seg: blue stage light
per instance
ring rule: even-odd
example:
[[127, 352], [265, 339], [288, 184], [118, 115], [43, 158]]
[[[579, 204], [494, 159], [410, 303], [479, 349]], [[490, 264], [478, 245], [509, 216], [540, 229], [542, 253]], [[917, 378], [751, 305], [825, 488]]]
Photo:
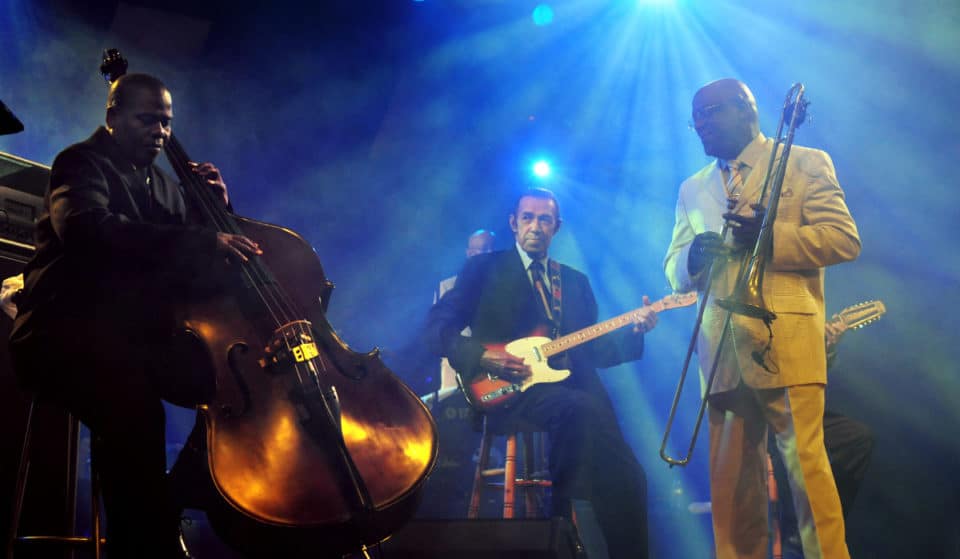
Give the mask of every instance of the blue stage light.
[[539, 4], [534, 9], [532, 13], [532, 18], [536, 26], [544, 26], [548, 25], [553, 21], [554, 13], [551, 7], [546, 4]]
[[551, 166], [549, 162], [545, 160], [538, 160], [533, 164], [532, 169], [533, 174], [539, 178], [542, 179], [549, 177], [552, 171]]

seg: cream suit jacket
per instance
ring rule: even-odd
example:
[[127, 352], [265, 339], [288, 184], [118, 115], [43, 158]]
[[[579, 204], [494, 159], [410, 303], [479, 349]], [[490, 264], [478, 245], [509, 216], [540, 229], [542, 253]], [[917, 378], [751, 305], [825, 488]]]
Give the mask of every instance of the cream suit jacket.
[[[756, 388], [770, 388], [826, 382], [826, 362], [824, 342], [824, 267], [857, 258], [861, 246], [856, 225], [848, 210], [829, 155], [823, 151], [793, 145], [789, 156], [777, 214], [773, 228], [773, 256], [767, 263], [762, 292], [766, 308], [774, 312], [772, 349], [760, 365], [752, 355], [767, 345], [769, 333], [762, 320], [733, 314], [732, 333], [723, 349], [711, 394], [733, 390], [742, 378], [747, 385]], [[687, 269], [688, 252], [695, 235], [708, 231], [721, 232], [728, 203], [718, 163], [711, 163], [680, 185], [672, 240], [665, 259], [665, 272], [673, 288], [678, 291], [703, 290], [707, 282], [706, 273], [691, 278]], [[727, 313], [716, 305], [715, 299], [731, 294], [739, 266], [739, 259], [717, 259], [715, 277], [697, 343], [701, 376], [709, 373]], [[767, 172], [773, 141], [760, 134], [746, 147], [737, 159], [749, 165], [750, 169], [734, 211], [743, 215], [752, 215], [751, 205], [756, 203]], [[733, 244], [730, 234], [725, 242]]]

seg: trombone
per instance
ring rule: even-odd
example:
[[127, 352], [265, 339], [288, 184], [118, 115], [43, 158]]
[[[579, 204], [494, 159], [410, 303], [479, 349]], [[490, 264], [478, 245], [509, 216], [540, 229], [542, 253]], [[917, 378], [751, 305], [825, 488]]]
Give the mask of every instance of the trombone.
[[[793, 143], [795, 131], [803, 122], [808, 101], [804, 99], [804, 84], [796, 83], [787, 92], [765, 176], [755, 207], [760, 208], [769, 191], [769, 199], [766, 207], [755, 211], [755, 216], [764, 215], [757, 240], [749, 256], [742, 259], [732, 295], [716, 300], [717, 305], [727, 312], [717, 347], [715, 351], [686, 455], [682, 458], [675, 458], [666, 453], [666, 448], [676, 415], [679, 401], [694, 351], [715, 276], [713, 261], [705, 269], [709, 281], [701, 291], [699, 310], [669, 414], [659, 452], [661, 458], [671, 466], [686, 466], [690, 462], [723, 349], [730, 333], [731, 318], [734, 313], [763, 320], [767, 324], [776, 319], [776, 315], [764, 306], [762, 295], [762, 282], [766, 265], [772, 253], [773, 228], [789, 155]], [[725, 242], [729, 228], [729, 222], [725, 222], [719, 234]], [[763, 352], [754, 351], [752, 357], [763, 367]], [[788, 128], [784, 134], [785, 123]]]

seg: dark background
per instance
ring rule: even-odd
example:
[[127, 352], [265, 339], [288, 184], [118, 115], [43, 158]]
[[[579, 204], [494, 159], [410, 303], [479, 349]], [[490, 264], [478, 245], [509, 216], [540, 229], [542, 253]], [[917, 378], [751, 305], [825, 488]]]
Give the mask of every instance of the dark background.
[[[773, 133], [784, 93], [795, 80], [806, 83], [813, 119], [798, 132], [797, 143], [830, 151], [865, 245], [860, 259], [827, 271], [827, 313], [867, 299], [883, 299], [889, 312], [882, 321], [846, 337], [828, 389], [828, 405], [870, 424], [877, 438], [875, 457], [847, 530], [854, 557], [960, 557], [956, 312], [960, 261], [953, 241], [958, 214], [955, 167], [960, 152], [955, 117], [960, 81], [960, 6], [948, 1], [807, 2], [789, 7], [758, 1], [678, 1], [670, 5], [621, 0], [552, 2], [553, 22], [538, 27], [531, 17], [537, 2], [480, 0], [269, 2], [7, 0], [0, 7], [0, 97], [26, 125], [26, 132], [0, 138], [0, 149], [47, 165], [61, 148], [86, 137], [102, 121], [106, 86], [97, 72], [103, 48], [120, 47], [134, 70], [158, 74], [174, 92], [175, 131], [195, 159], [214, 161], [224, 172], [238, 213], [295, 229], [312, 243], [337, 287], [329, 307], [330, 321], [355, 349], [383, 348], [386, 360], [420, 394], [437, 386], [436, 371], [412, 358], [409, 343], [439, 280], [458, 271], [467, 234], [480, 227], [496, 230], [500, 249], [513, 244], [505, 219], [516, 192], [531, 181], [529, 166], [536, 157], [550, 157], [555, 173], [544, 184], [558, 193], [565, 222], [552, 255], [589, 273], [604, 317], [635, 308], [643, 294], [667, 294], [661, 261], [671, 234], [677, 185], [709, 161], [687, 124], [691, 94], [706, 81], [731, 75], [749, 83], [759, 101], [763, 131]], [[670, 471], [656, 455], [692, 323], [693, 312], [670, 311], [651, 335], [645, 360], [605, 374], [625, 431], [650, 478], [654, 545], [659, 557], [699, 557], [710, 544], [709, 523], [685, 513], [686, 502], [708, 500], [705, 440], [688, 469]], [[689, 434], [697, 401], [692, 389], [683, 399], [676, 441]], [[183, 436], [190, 420], [173, 413], [170, 437]]]

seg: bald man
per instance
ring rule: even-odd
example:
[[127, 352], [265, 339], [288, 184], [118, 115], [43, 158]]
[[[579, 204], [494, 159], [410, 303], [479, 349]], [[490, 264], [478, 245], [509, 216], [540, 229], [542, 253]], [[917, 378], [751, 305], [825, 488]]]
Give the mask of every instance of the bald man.
[[[794, 146], [789, 157], [773, 231], [773, 247], [763, 279], [762, 292], [765, 306], [777, 316], [771, 321], [726, 312], [716, 302], [732, 293], [741, 259], [753, 249], [761, 229], [762, 212], [755, 211], [774, 141], [760, 134], [756, 99], [745, 84], [731, 78], [711, 82], [697, 91], [692, 102], [693, 123], [707, 155], [717, 158], [680, 185], [673, 236], [665, 260], [665, 273], [675, 290], [703, 290], [713, 281], [696, 347], [702, 375], [709, 374], [728, 316], [730, 323], [709, 397], [711, 499], [717, 559], [766, 558], [768, 543], [767, 497], [765, 472], [767, 431], [772, 432], [787, 470], [805, 557], [835, 559], [848, 557], [840, 502], [823, 442], [824, 389], [826, 382], [826, 359], [824, 347], [824, 267], [857, 258], [861, 247], [857, 229], [847, 207], [830, 158], [824, 151]], [[726, 221], [730, 228], [725, 239], [719, 235]]]
[[492, 252], [494, 248], [495, 235], [492, 231], [488, 231], [483, 229], [480, 229], [471, 234], [468, 239], [466, 251], [466, 257], [470, 258], [477, 255]]

